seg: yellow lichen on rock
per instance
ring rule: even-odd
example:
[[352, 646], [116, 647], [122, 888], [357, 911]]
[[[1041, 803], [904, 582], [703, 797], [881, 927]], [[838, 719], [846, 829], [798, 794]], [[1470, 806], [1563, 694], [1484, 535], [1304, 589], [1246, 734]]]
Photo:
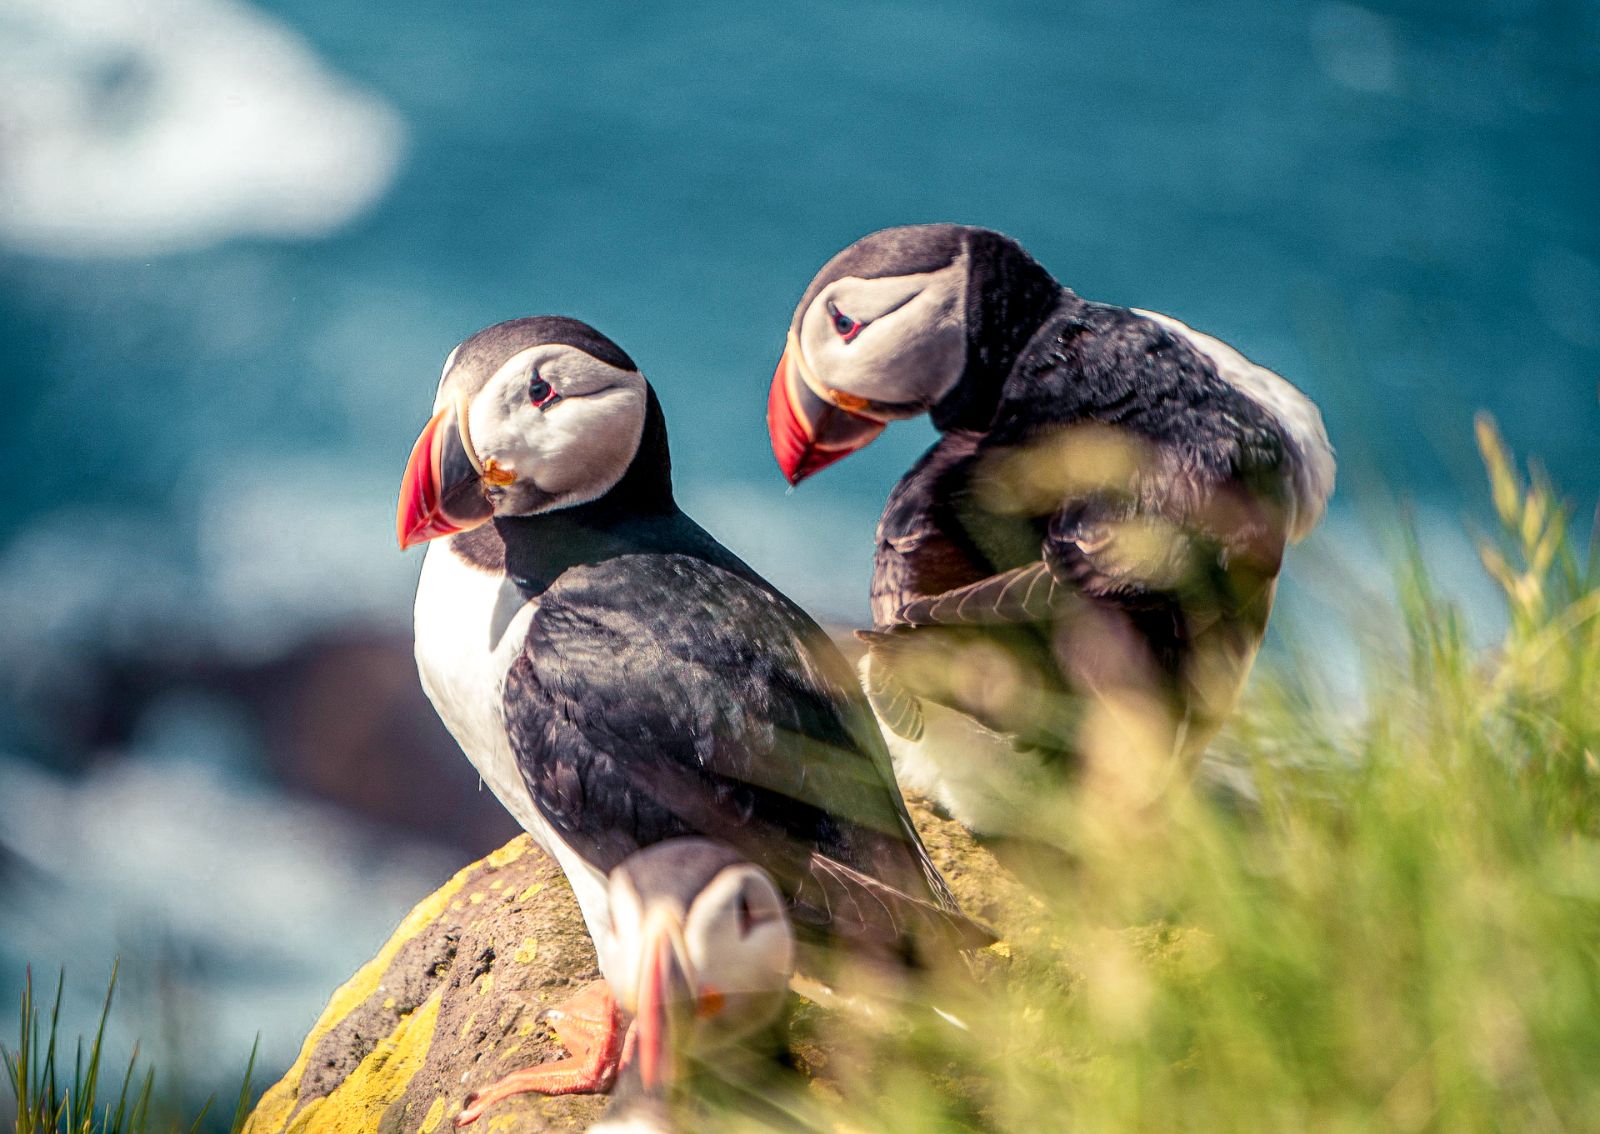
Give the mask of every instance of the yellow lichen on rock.
[[421, 1124], [418, 1129], [418, 1134], [431, 1134], [440, 1127], [444, 1114], [446, 1100], [443, 1095], [437, 1095], [425, 1115]]
[[530, 850], [534, 846], [530, 837], [519, 836], [491, 853], [482, 861], [491, 869], [496, 870], [501, 869], [514, 863]]
[[[266, 1092], [246, 1127], [248, 1134], [445, 1134], [467, 1094], [518, 1070], [565, 1054], [538, 1015], [598, 977], [592, 944], [576, 902], [557, 865], [523, 835], [460, 873], [416, 907], [376, 956], [334, 994], [285, 1077]], [[1003, 928], [1020, 955], [1030, 950], [1029, 900], [965, 832], [913, 802], [913, 814], [930, 852], [967, 909]], [[585, 1130], [607, 1106], [603, 1097], [573, 1095], [555, 1098], [515, 1097], [498, 1102], [473, 1130], [535, 1132]], [[826, 1052], [809, 1040], [798, 1066], [826, 1076]], [[1010, 965], [1004, 944], [973, 958], [988, 970]]]
[[394, 1099], [400, 1097], [422, 1066], [433, 1037], [441, 1000], [438, 991], [415, 1012], [405, 1018], [394, 1032], [385, 1037], [333, 1093], [312, 1101], [292, 1120], [287, 1134], [367, 1134], [378, 1129], [379, 1121]]
[[360, 968], [354, 976], [336, 991], [306, 1038], [296, 1061], [282, 1079], [265, 1093], [244, 1127], [244, 1134], [271, 1134], [285, 1129], [298, 1100], [298, 1085], [313, 1052], [323, 1036], [375, 991], [394, 958], [409, 940], [435, 921], [457, 891], [461, 889], [475, 868], [475, 864], [460, 871], [448, 882], [415, 906], [375, 957]]
[[[470, 1089], [561, 1053], [553, 1038], [539, 1029], [521, 1026], [533, 1019], [540, 1004], [560, 1000], [597, 976], [584, 922], [558, 867], [523, 836], [462, 871], [414, 909], [377, 955], [333, 995], [288, 1072], [263, 1097], [245, 1126], [249, 1134], [350, 1134], [440, 1134]], [[604, 1099], [572, 1097], [561, 1099], [511, 1099], [496, 1105], [498, 1119], [526, 1131], [585, 1129], [604, 1105]], [[536, 962], [512, 963], [513, 942], [555, 942]], [[511, 895], [531, 892], [541, 895], [537, 903], [508, 904]], [[508, 902], [468, 901], [471, 895], [502, 894]]]

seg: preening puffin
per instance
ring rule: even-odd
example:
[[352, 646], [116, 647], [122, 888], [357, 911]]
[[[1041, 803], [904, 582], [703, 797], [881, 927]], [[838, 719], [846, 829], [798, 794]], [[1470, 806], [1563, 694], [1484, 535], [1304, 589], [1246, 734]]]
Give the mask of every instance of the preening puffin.
[[1053, 838], [1059, 820], [1045, 805], [1073, 775], [1104, 773], [1103, 781], [1146, 801], [1203, 750], [1237, 700], [1266, 627], [1284, 548], [1316, 526], [1334, 485], [1334, 457], [1317, 407], [1290, 383], [1219, 341], [1164, 315], [1088, 301], [1062, 286], [1015, 241], [983, 228], [938, 224], [889, 228], [861, 238], [823, 266], [798, 303], [769, 395], [768, 422], [774, 454], [791, 485], [868, 443], [891, 421], [927, 413], [942, 435], [891, 491], [879, 525], [871, 599], [875, 627], [861, 673], [906, 787], [929, 795], [980, 833]]
[[[397, 531], [402, 548], [430, 539], [415, 607], [416, 655], [424, 689], [486, 784], [559, 863], [573, 886], [607, 981], [618, 979], [606, 875], [633, 852], [669, 838], [712, 837], [769, 873], [781, 888], [803, 949], [841, 944], [869, 951], [904, 951], [912, 940], [985, 940], [982, 931], [962, 917], [914, 831], [874, 720], [844, 659], [816, 623], [685, 515], [674, 502], [665, 422], [654, 393], [631, 359], [612, 341], [575, 319], [542, 316], [496, 324], [466, 339], [448, 356], [430, 419], [412, 451], [401, 488]], [[518, 1078], [519, 1089], [552, 1092], [605, 1089], [615, 1069], [616, 1036], [598, 1036], [609, 1057], [596, 1066], [590, 1051]]]

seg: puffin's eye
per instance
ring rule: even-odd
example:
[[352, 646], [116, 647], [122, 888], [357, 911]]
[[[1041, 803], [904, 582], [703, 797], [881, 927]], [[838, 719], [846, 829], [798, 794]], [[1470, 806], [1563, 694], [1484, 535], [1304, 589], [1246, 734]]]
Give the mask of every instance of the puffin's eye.
[[753, 930], [774, 920], [780, 915], [764, 902], [759, 904], [752, 902], [749, 890], [741, 890], [736, 910], [738, 927], [741, 938], [748, 937]]
[[538, 408], [543, 408], [558, 400], [560, 396], [550, 384], [535, 372], [531, 377], [528, 390], [529, 398], [533, 405]]
[[863, 328], [864, 324], [846, 315], [830, 302], [828, 309], [833, 326], [836, 331], [845, 342], [851, 341]]

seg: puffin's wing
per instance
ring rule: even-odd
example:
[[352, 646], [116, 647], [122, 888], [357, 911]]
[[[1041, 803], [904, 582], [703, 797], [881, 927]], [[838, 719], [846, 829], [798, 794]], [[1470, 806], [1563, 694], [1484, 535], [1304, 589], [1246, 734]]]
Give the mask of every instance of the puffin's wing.
[[[1256, 549], [1228, 546], [1189, 523], [1174, 521], [1159, 513], [1091, 500], [1077, 500], [1063, 506], [1048, 521], [1039, 560], [959, 588], [910, 600], [897, 611], [895, 624], [907, 627], [1014, 624], [1053, 621], [1086, 602], [1137, 611], [1163, 607], [1180, 598], [1189, 611], [1226, 608], [1243, 577], [1275, 576], [1279, 555], [1248, 554]], [[1256, 541], [1282, 550], [1283, 529]]]
[[[893, 623], [900, 608], [921, 595], [943, 593], [990, 575], [996, 566], [962, 536], [959, 519], [950, 513], [950, 482], [959, 481], [966, 466], [977, 452], [972, 434], [960, 433], [948, 435], [923, 455], [890, 493], [876, 531], [876, 548], [871, 590], [871, 610], [874, 624], [882, 628]], [[1004, 565], [1016, 566], [1021, 559]]]
[[943, 593], [921, 597], [902, 606], [897, 614], [897, 621], [906, 625], [973, 625], [1039, 621], [1049, 618], [1071, 592], [1071, 588], [1042, 560]]
[[[925, 717], [920, 698], [902, 683], [888, 665], [878, 664], [875, 657], [873, 663], [866, 666], [863, 672], [863, 687], [875, 714], [882, 725], [895, 735], [912, 742], [920, 741], [925, 731]], [[856, 637], [868, 645], [869, 654], [877, 641], [888, 636], [881, 633], [857, 630]]]
[[[922, 738], [925, 725], [924, 698], [948, 705], [963, 700], [950, 681], [950, 650], [961, 648], [957, 642], [938, 636], [941, 628], [983, 629], [1009, 625], [1046, 624], [1067, 604], [1078, 599], [1075, 591], [1042, 560], [937, 594], [920, 597], [902, 605], [886, 631], [856, 631], [856, 637], [866, 644], [873, 660], [864, 670], [864, 688], [881, 724], [897, 736], [915, 743]], [[1010, 732], [1005, 721], [985, 720], [995, 731]], [[981, 718], [985, 715], [961, 704], [962, 709]]]
[[806, 879], [796, 899], [797, 916], [822, 914], [829, 933], [847, 940], [860, 940], [878, 948], [892, 947], [899, 942], [947, 938], [964, 948], [981, 948], [994, 943], [996, 937], [985, 928], [944, 907], [907, 894], [819, 853], [812, 856]]
[[[526, 784], [544, 816], [579, 854], [605, 871], [639, 847], [682, 834], [723, 840], [774, 874], [791, 898], [811, 893], [817, 855], [932, 906], [955, 908], [948, 891], [920, 844], [892, 777], [887, 753], [848, 666], [818, 626], [782, 596], [749, 577], [685, 554], [626, 555], [568, 571], [542, 595], [523, 651], [508, 675], [504, 704], [508, 732]], [[826, 924], [834, 916], [825, 908], [803, 911], [801, 921]]]
[[[1118, 501], [1076, 500], [1048, 518], [1036, 561], [948, 591], [906, 602], [885, 632], [862, 634], [874, 659], [867, 672], [877, 683], [868, 690], [886, 726], [907, 739], [916, 740], [924, 701], [955, 708], [1021, 743], [1049, 747], [1075, 728], [1074, 702], [1069, 691], [1114, 671], [1125, 679], [1164, 685], [1177, 678], [1196, 640], [1219, 621], [1236, 615], [1261, 589], [1261, 578], [1230, 561], [1221, 545], [1197, 530]], [[1040, 700], [997, 700], [985, 690], [1001, 677], [975, 677], [996, 667], [1049, 694]], [[997, 649], [1012, 661], [995, 662]]]

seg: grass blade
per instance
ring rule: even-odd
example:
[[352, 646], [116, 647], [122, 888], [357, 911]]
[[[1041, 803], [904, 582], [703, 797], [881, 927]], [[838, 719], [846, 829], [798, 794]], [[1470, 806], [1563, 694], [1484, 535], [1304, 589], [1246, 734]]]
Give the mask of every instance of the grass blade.
[[254, 1068], [259, 1052], [260, 1034], [257, 1033], [251, 1049], [230, 1127], [230, 1134], [240, 1134], [249, 1115], [252, 1098], [252, 1081]]

